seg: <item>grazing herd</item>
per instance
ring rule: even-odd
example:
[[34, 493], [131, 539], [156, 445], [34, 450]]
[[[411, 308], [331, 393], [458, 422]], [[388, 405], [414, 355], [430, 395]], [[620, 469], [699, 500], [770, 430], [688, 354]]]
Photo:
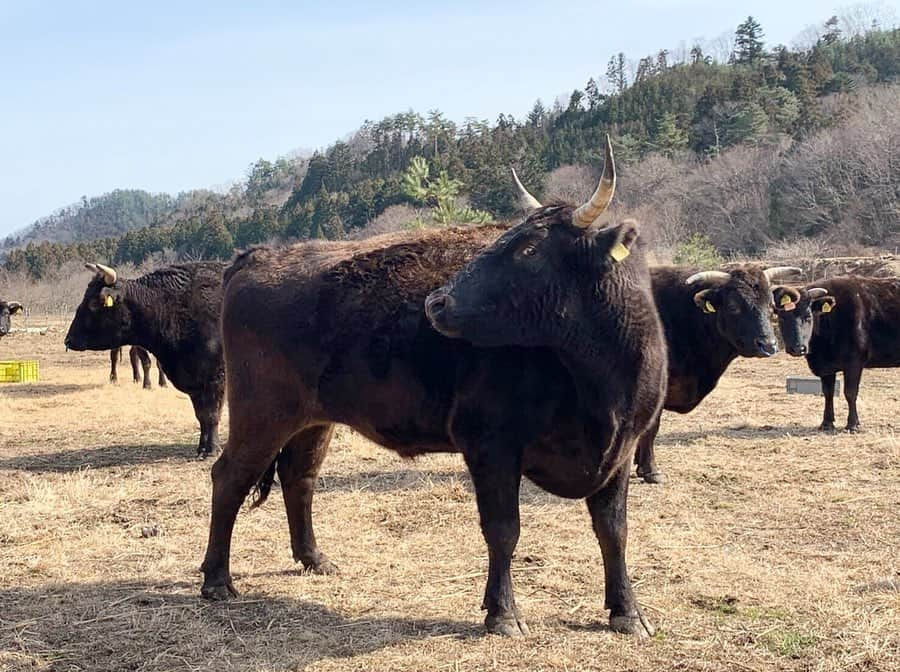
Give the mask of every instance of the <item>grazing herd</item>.
[[[663, 409], [688, 414], [708, 395], [735, 357], [770, 357], [777, 352], [773, 313], [789, 354], [805, 357], [826, 393], [822, 429], [834, 429], [834, 375], [842, 370], [850, 412], [847, 429], [859, 429], [856, 398], [863, 367], [900, 367], [900, 280], [841, 277], [800, 288], [775, 284], [799, 273], [799, 268], [742, 266], [728, 272], [648, 266], [638, 223], [600, 224], [616, 189], [615, 167], [608, 138], [604, 171], [596, 191], [584, 205], [540, 204], [513, 176], [529, 215], [512, 229], [496, 225], [388, 234], [362, 241], [318, 242], [251, 249], [227, 265], [204, 262], [171, 266], [129, 281], [104, 264], [88, 264], [94, 273], [64, 341], [72, 350], [111, 350], [112, 380], [120, 348], [130, 344], [134, 376], [141, 362], [147, 387], [151, 352], [174, 387], [190, 396], [201, 430], [198, 453], [203, 458], [217, 450], [219, 418], [225, 393], [229, 403], [229, 438], [212, 469], [213, 495], [202, 595], [217, 600], [236, 595], [229, 567], [232, 534], [239, 509], [255, 487], [257, 506], [267, 498], [277, 473], [286, 510], [294, 560], [312, 572], [331, 574], [337, 568], [317, 546], [312, 519], [312, 494], [336, 424], [345, 424], [405, 458], [432, 452], [460, 452], [471, 476], [489, 561], [483, 604], [487, 631], [514, 637], [529, 630], [516, 604], [510, 570], [520, 530], [519, 489], [523, 476], [554, 495], [585, 500], [604, 565], [606, 607], [613, 631], [640, 636], [653, 635], [653, 627], [638, 607], [626, 567], [627, 495], [632, 462], [645, 482], [661, 482], [653, 448]], [[22, 307], [0, 301], [0, 337], [9, 331], [9, 317]]]

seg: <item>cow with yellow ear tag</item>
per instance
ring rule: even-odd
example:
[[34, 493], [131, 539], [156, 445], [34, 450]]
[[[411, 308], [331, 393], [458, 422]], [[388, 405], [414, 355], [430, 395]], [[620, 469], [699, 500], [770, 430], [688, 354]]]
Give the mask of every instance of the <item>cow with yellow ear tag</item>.
[[124, 345], [137, 346], [155, 355], [160, 369], [177, 389], [189, 395], [200, 424], [199, 456], [204, 457], [217, 449], [218, 423], [224, 396], [224, 366], [219, 328], [223, 264], [216, 262], [201, 262], [163, 268], [135, 279], [122, 278], [114, 268], [98, 263], [85, 264], [93, 274], [67, 333], [64, 345], [71, 350], [114, 350]]
[[866, 368], [887, 368], [900, 366], [900, 280], [842, 276], [800, 287], [776, 286], [773, 291], [779, 327], [788, 353], [794, 356], [805, 356], [810, 370], [821, 379], [825, 406], [820, 430], [834, 431], [835, 426], [834, 395], [836, 374], [843, 371], [845, 396], [848, 404], [847, 431], [858, 431], [860, 426], [856, 403], [862, 370]]

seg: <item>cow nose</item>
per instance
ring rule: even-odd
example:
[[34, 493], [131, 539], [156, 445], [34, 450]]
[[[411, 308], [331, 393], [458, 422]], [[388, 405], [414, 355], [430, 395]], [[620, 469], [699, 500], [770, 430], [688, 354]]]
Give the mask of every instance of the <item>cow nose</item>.
[[453, 307], [454, 301], [451, 295], [445, 292], [436, 292], [428, 296], [426, 300], [425, 308], [428, 318], [433, 321], [438, 319]]
[[777, 343], [774, 339], [760, 338], [755, 341], [759, 351], [762, 355], [767, 357], [775, 355], [777, 352]]

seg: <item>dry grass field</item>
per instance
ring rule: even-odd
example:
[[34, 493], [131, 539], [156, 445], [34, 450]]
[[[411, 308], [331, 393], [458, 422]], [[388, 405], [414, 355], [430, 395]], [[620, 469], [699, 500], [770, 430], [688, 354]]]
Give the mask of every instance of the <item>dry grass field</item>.
[[[657, 455], [669, 479], [664, 487], [631, 482], [629, 563], [639, 600], [659, 631], [651, 641], [634, 641], [607, 631], [600, 555], [583, 502], [558, 500], [527, 484], [522, 493], [523, 532], [513, 565], [518, 600], [531, 628], [531, 638], [512, 641], [483, 635], [480, 605], [487, 563], [471, 487], [460, 457], [447, 454], [407, 462], [345, 430], [340, 431], [325, 464], [314, 509], [320, 546], [341, 568], [340, 576], [303, 575], [292, 564], [286, 520], [277, 491], [263, 509], [241, 512], [234, 537], [233, 570], [242, 598], [226, 604], [201, 600], [199, 566], [205, 547], [210, 498], [209, 463], [193, 459], [198, 430], [187, 398], [173, 389], [145, 392], [130, 383], [107, 384], [107, 353], [64, 353], [62, 323], [45, 336], [17, 333], [0, 342], [0, 358], [38, 358], [42, 377], [38, 384], [0, 386], [0, 670], [705, 670], [900, 670], [900, 370], [865, 372], [860, 405], [863, 434], [818, 434], [822, 399], [784, 394], [785, 374], [807, 372], [804, 361], [781, 355], [770, 361], [738, 361], [694, 415], [665, 415]], [[846, 405], [838, 401], [838, 418], [845, 420]]]

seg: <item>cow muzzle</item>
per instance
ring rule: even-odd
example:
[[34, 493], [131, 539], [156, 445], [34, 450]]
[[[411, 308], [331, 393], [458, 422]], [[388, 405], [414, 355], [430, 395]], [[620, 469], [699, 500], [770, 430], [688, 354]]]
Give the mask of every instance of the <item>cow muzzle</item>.
[[426, 315], [434, 328], [443, 335], [452, 338], [459, 336], [459, 331], [451, 326], [451, 317], [455, 303], [453, 297], [445, 289], [440, 289], [433, 292], [426, 298], [425, 305], [425, 309]]
[[777, 340], [766, 338], [760, 338], [756, 340], [756, 344], [758, 351], [760, 357], [770, 357], [775, 355], [778, 351]]

